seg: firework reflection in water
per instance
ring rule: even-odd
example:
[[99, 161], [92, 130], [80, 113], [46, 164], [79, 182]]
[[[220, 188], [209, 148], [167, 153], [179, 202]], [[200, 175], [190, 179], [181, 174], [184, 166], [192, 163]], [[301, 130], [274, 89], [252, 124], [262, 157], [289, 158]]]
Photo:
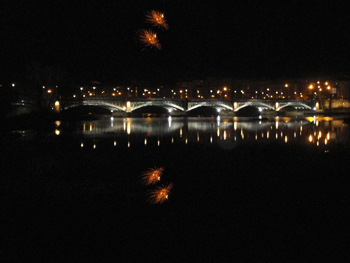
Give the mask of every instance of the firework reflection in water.
[[151, 185], [156, 183], [161, 180], [160, 179], [164, 170], [164, 168], [163, 167], [157, 168], [155, 167], [154, 169], [152, 168], [148, 171], [143, 174], [142, 173], [141, 179], [142, 183], [146, 185]]
[[161, 204], [165, 201], [168, 200], [168, 197], [170, 193], [170, 191], [173, 187], [173, 183], [169, 184], [170, 185], [160, 187], [156, 187], [156, 189], [150, 192], [149, 198], [149, 202], [152, 204], [157, 204], [157, 203]]
[[156, 32], [155, 34], [152, 30], [150, 30], [143, 29], [138, 31], [138, 35], [141, 43], [142, 43], [147, 46], [156, 48], [160, 50], [161, 48], [161, 46], [157, 38]]
[[158, 11], [156, 11], [152, 10], [152, 11], [147, 13], [146, 16], [146, 21], [150, 23], [150, 24], [154, 26], [161, 27], [167, 30], [169, 27], [164, 18], [164, 14]]

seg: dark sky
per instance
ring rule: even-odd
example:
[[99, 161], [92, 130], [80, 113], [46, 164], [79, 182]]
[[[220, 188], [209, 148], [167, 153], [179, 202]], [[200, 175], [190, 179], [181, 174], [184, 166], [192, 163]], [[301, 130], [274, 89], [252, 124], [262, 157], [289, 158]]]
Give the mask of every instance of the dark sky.
[[[148, 1], [119, 0], [111, 1], [94, 0], [78, 1], [58, 1], [12, 0], [1, 4], [1, 81], [11, 81], [23, 75], [26, 67], [32, 60], [48, 65], [60, 64], [72, 79], [87, 81], [95, 80], [107, 83], [121, 83], [136, 79], [150, 80], [156, 83], [171, 82], [177, 79], [233, 76], [231, 77], [258, 78], [293, 77], [328, 74], [350, 74], [350, 42], [348, 1], [255, 1], [251, 0], [220, 1], [176, 0]], [[163, 11], [170, 30], [156, 30], [163, 50], [146, 49], [137, 41], [136, 30], [152, 27], [145, 22], [145, 13], [151, 10]]]

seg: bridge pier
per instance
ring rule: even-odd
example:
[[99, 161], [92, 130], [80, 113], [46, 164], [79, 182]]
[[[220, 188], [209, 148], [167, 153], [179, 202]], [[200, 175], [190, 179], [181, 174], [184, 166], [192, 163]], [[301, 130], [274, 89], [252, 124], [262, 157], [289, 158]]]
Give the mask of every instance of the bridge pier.
[[126, 113], [131, 113], [131, 103], [132, 102], [128, 101], [126, 103]]

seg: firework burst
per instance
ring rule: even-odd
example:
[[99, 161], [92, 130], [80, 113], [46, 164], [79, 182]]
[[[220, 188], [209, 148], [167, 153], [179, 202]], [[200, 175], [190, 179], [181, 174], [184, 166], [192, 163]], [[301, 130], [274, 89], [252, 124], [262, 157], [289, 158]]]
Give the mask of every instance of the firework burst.
[[170, 191], [173, 187], [173, 183], [169, 184], [170, 185], [160, 187], [156, 187], [156, 189], [150, 192], [149, 198], [149, 202], [152, 204], [157, 204], [157, 203], [161, 204], [165, 201], [168, 200], [168, 197], [170, 193]]
[[150, 23], [150, 24], [154, 26], [161, 27], [167, 30], [169, 27], [164, 18], [164, 14], [158, 11], [156, 11], [152, 10], [152, 11], [147, 13], [146, 16], [146, 21]]
[[152, 47], [153, 47], [160, 50], [161, 48], [161, 46], [158, 40], [157, 35], [156, 33], [151, 30], [141, 29], [143, 30], [139, 30], [138, 35], [141, 43], [142, 43], [147, 46]]
[[151, 185], [156, 183], [161, 180], [160, 179], [164, 170], [165, 169], [161, 167], [159, 168], [154, 167], [156, 168], [153, 169], [153, 168], [150, 169], [141, 176], [142, 183], [146, 185]]

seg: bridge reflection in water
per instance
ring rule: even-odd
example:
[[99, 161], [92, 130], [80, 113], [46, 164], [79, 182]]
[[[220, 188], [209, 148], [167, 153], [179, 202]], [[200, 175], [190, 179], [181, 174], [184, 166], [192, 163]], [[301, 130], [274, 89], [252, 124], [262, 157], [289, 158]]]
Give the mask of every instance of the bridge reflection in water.
[[[307, 145], [311, 147], [317, 147], [322, 150], [329, 149], [336, 145], [349, 143], [349, 125], [344, 123], [342, 118], [318, 117], [315, 116], [295, 119], [286, 117], [277, 117], [266, 120], [268, 121], [258, 120], [251, 121], [247, 118], [229, 117], [231, 118], [215, 117], [202, 118], [192, 117], [173, 117], [169, 116], [168, 118], [112, 118], [108, 120], [86, 121], [79, 123], [74, 133], [82, 135], [82, 140], [81, 147], [90, 147], [97, 148], [99, 143], [107, 147], [128, 147], [144, 145], [145, 147], [150, 146], [161, 146], [175, 144], [195, 144], [218, 145], [225, 149], [232, 149], [239, 144], [272, 143], [295, 144]], [[65, 132], [63, 122], [57, 129], [62, 131], [61, 134]]]

